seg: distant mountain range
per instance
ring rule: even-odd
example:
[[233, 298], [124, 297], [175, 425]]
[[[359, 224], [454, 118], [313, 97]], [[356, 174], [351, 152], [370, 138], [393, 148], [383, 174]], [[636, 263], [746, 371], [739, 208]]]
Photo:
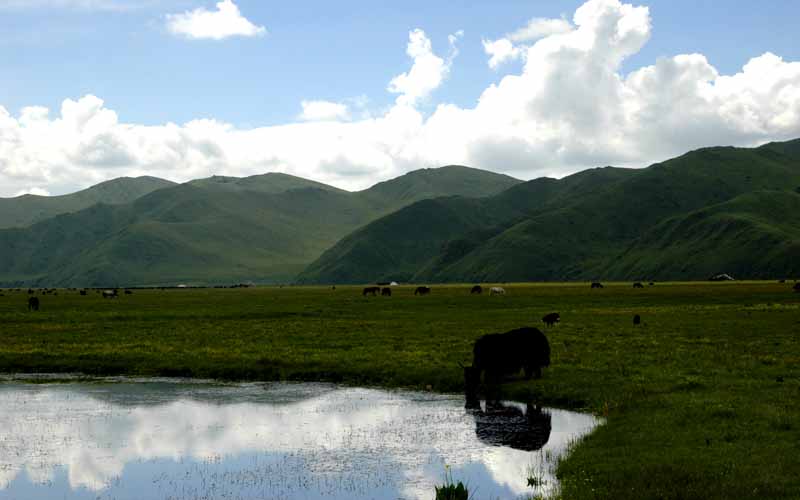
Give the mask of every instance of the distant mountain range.
[[0, 229], [18, 227], [24, 227], [64, 213], [75, 212], [92, 206], [99, 203], [114, 204], [125, 204], [156, 190], [174, 185], [176, 183], [153, 177], [141, 177], [137, 178], [120, 178], [108, 181], [76, 193], [60, 196], [51, 196], [25, 195], [14, 198], [0, 198]]
[[[291, 281], [309, 264], [340, 239], [365, 224], [422, 199], [449, 195], [486, 196], [495, 194], [521, 182], [507, 176], [459, 166], [419, 170], [359, 192], [349, 192], [309, 180], [278, 173], [243, 178], [213, 177], [178, 185], [153, 178], [119, 179], [67, 196], [53, 198], [28, 196], [2, 200], [2, 219], [19, 227], [0, 229], [0, 286], [115, 286], [188, 284], [218, 284], [236, 282], [274, 283]], [[40, 220], [46, 212], [51, 217]]]
[[774, 278], [800, 275], [800, 139], [751, 149], [726, 147], [704, 148], [644, 169], [595, 168], [561, 179], [540, 178], [525, 183], [510, 177], [461, 166], [418, 170], [359, 192], [349, 192], [306, 179], [274, 173], [245, 178], [213, 177], [179, 185], [156, 178], [116, 179], [74, 194], [56, 197], [24, 196], [0, 201], [0, 286], [115, 286], [234, 283], [364, 283], [380, 281], [423, 282], [457, 282], [619, 279], [703, 279], [723, 271], [737, 278]]
[[486, 199], [442, 198], [418, 202], [358, 229], [325, 252], [298, 277], [301, 283], [355, 283], [371, 281], [458, 282], [566, 280], [703, 279], [723, 271], [739, 278], [769, 278], [800, 275], [800, 139], [751, 149], [720, 147], [703, 149], [642, 169], [599, 168], [585, 171], [559, 180], [543, 178], [523, 183]]

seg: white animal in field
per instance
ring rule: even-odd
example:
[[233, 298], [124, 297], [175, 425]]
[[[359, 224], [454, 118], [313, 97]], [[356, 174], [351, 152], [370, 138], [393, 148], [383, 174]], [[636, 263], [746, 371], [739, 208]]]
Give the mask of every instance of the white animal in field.
[[490, 295], [505, 295], [506, 292], [504, 288], [500, 287], [491, 287], [490, 290]]

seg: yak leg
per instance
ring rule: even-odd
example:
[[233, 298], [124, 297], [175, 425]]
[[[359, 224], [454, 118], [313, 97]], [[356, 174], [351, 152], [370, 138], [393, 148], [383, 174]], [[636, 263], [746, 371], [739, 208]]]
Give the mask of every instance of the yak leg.
[[526, 380], [530, 380], [532, 377], [537, 379], [541, 378], [542, 374], [541, 367], [537, 365], [532, 366], [524, 366], [525, 378]]

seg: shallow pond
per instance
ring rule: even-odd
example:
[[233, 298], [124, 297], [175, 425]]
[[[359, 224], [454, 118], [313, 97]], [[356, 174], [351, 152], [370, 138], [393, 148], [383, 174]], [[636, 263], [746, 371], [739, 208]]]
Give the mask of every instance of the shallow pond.
[[434, 498], [434, 486], [442, 484], [446, 470], [468, 486], [475, 499], [513, 498], [532, 493], [548, 493], [555, 485], [552, 469], [571, 441], [591, 431], [599, 422], [591, 415], [508, 403], [483, 404], [481, 409], [465, 410], [462, 397], [423, 393], [338, 387], [333, 385], [288, 383], [226, 385], [162, 380], [54, 384], [0, 383], [0, 499], [278, 499]]

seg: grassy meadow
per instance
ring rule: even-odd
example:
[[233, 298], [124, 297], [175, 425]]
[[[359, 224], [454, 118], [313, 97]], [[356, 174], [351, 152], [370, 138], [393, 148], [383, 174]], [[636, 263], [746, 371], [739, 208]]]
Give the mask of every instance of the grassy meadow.
[[[800, 293], [791, 292], [792, 283], [736, 282], [728, 283], [663, 283], [637, 290], [628, 283], [611, 283], [601, 290], [591, 290], [588, 284], [505, 284], [506, 296], [470, 296], [470, 285], [434, 286], [430, 296], [414, 297], [412, 287], [395, 287], [392, 297], [362, 297], [360, 287], [301, 287], [233, 289], [139, 290], [105, 301], [99, 294], [60, 290], [57, 295], [40, 295], [40, 312], [27, 312], [27, 292], [2, 291], [0, 299], [0, 372], [83, 373], [93, 375], [175, 376], [256, 380], [324, 380], [353, 384], [408, 387], [445, 392], [461, 392], [463, 384], [460, 363], [470, 364], [472, 344], [478, 336], [526, 325], [538, 326], [549, 336], [553, 363], [540, 380], [511, 379], [502, 388], [508, 399], [534, 399], [546, 405], [590, 411], [607, 417], [607, 423], [581, 442], [559, 467], [563, 498], [800, 498]], [[548, 329], [539, 322], [544, 313], [560, 312], [562, 324]], [[641, 314], [642, 326], [632, 325], [633, 314]]]

